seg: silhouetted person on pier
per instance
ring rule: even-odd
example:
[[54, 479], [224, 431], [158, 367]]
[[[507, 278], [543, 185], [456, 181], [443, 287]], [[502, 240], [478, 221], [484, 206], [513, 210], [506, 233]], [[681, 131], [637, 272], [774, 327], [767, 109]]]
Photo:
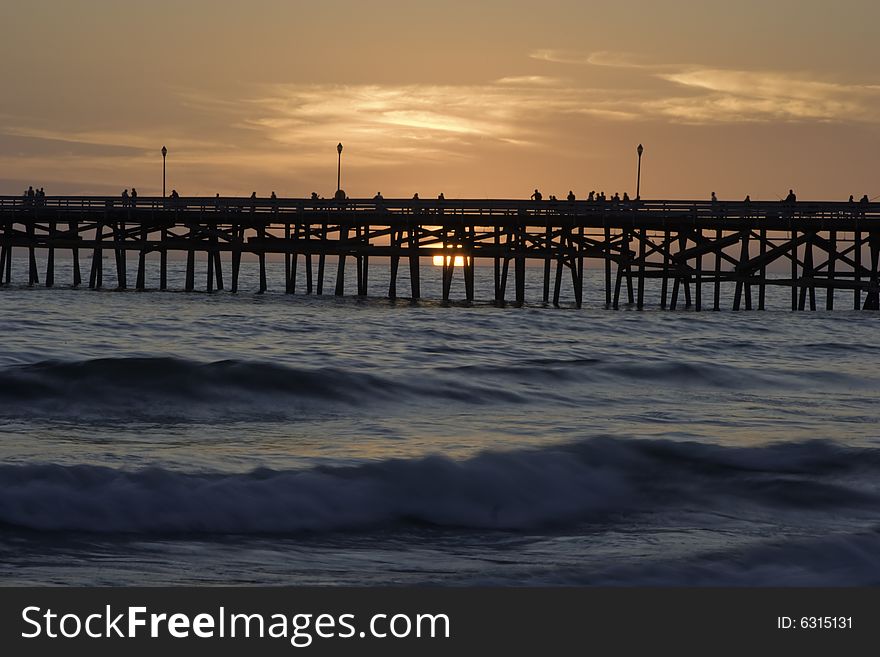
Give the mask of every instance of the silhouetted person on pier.
[[866, 193], [860, 200], [860, 204], [863, 205], [867, 205], [871, 202], [870, 201]]
[[381, 193], [382, 192], [377, 192], [373, 199], [379, 201], [384, 200], [384, 198]]
[[795, 194], [792, 189], [790, 189], [785, 201], [789, 203], [793, 203], [796, 202], [797, 198]]
[[588, 202], [593, 202], [595, 199], [595, 191], [590, 191], [587, 198]]
[[136, 205], [137, 197], [138, 196], [136, 188], [132, 187], [130, 197], [131, 204], [133, 207]]
[[541, 201], [543, 198], [542, 194], [541, 194], [537, 188], [536, 188], [530, 198], [533, 200], [537, 201]]
[[419, 197], [418, 193], [415, 193], [412, 198], [414, 200], [420, 200]]
[[849, 204], [854, 204], [854, 195], [850, 195], [848, 201]]
[[627, 192], [624, 192], [622, 199], [624, 202], [628, 202], [631, 200]]
[[29, 186], [29, 187], [26, 193], [27, 195], [28, 203], [33, 204], [35, 197], [35, 191], [33, 187], [34, 186]]
[[438, 196], [438, 200], [443, 201], [445, 200], [445, 195], [441, 192]]
[[219, 193], [216, 193], [214, 200], [214, 206], [215, 210], [219, 211], [221, 206], [220, 195]]
[[170, 196], [171, 199], [175, 199], [175, 200], [180, 198], [179, 194], [176, 189], [172, 189]]
[[576, 200], [576, 197], [572, 190], [570, 190], [567, 196], [567, 200], [571, 202]]
[[747, 204], [751, 202], [750, 195], [746, 195], [745, 200], [744, 198], [744, 203], [748, 203]]
[[121, 195], [122, 201], [122, 205], [123, 207], [127, 207], [129, 203], [129, 196], [128, 189], [124, 189]]
[[317, 193], [316, 192], [312, 192], [310, 197], [312, 201], [313, 200], [319, 200], [319, 197]]
[[277, 199], [277, 196], [275, 191], [272, 191], [270, 197], [270, 199], [275, 200]]
[[718, 201], [715, 191], [711, 192], [711, 203], [716, 204]]

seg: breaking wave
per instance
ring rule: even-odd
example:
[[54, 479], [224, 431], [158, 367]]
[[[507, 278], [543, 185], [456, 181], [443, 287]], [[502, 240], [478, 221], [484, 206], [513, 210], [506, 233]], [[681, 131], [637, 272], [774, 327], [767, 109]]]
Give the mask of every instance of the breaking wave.
[[159, 468], [130, 471], [90, 465], [71, 466], [26, 464], [0, 466], [0, 524], [31, 530], [150, 534], [177, 533], [277, 534], [354, 531], [411, 524], [478, 530], [511, 530], [578, 525], [595, 521], [612, 522], [622, 515], [644, 512], [667, 513], [680, 509], [721, 509], [730, 514], [762, 508], [794, 513], [875, 510], [880, 499], [875, 484], [880, 473], [880, 450], [847, 448], [821, 441], [742, 448], [664, 441], [599, 438], [567, 445], [507, 452], [487, 452], [459, 461], [439, 456], [414, 459], [393, 459], [351, 466], [282, 471], [265, 469], [233, 474], [182, 472]]
[[[354, 407], [414, 400], [420, 403], [458, 403], [474, 405], [546, 403], [550, 401], [568, 403], [590, 393], [591, 385], [627, 384], [634, 381], [652, 385], [664, 383], [674, 387], [700, 387], [725, 390], [781, 385], [788, 389], [815, 385], [810, 372], [777, 372], [705, 362], [632, 362], [625, 359], [605, 360], [585, 357], [566, 359], [526, 359], [517, 364], [444, 366], [388, 369], [358, 369], [293, 367], [274, 363], [228, 360], [207, 363], [167, 357], [144, 357], [41, 362], [0, 369], [0, 417], [82, 416], [116, 418], [184, 418], [205, 415], [293, 416], [304, 408], [319, 408], [330, 404]], [[819, 372], [823, 386], [849, 383], [847, 376]]]

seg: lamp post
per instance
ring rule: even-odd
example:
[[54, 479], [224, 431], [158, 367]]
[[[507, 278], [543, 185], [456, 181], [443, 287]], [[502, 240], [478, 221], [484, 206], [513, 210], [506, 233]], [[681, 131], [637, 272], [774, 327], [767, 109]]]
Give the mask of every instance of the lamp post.
[[163, 145], [161, 151], [163, 159], [163, 199], [166, 195], [166, 164], [167, 148]]
[[641, 164], [641, 160], [644, 149], [642, 144], [640, 143], [637, 148], [638, 159], [637, 178], [637, 182], [636, 199], [639, 200], [640, 198], [640, 180]]
[[337, 170], [337, 184], [336, 199], [344, 198], [344, 194], [341, 189], [341, 154], [344, 146], [340, 143], [338, 143], [337, 148], [338, 159]]

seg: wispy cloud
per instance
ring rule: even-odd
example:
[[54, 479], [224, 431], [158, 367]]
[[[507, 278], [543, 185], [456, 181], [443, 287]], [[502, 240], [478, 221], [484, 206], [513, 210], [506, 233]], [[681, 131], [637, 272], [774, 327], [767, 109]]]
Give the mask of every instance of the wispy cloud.
[[539, 135], [552, 133], [552, 116], [581, 111], [587, 100], [588, 90], [567, 86], [561, 79], [542, 76], [510, 76], [482, 85], [278, 85], [263, 89], [260, 96], [247, 106], [248, 117], [242, 117], [242, 124], [252, 130], [260, 130], [268, 140], [290, 145], [322, 144], [330, 134], [354, 138], [377, 159], [409, 152], [431, 155], [452, 154], [467, 156], [472, 145], [490, 143], [527, 146]]
[[533, 59], [554, 63], [578, 65], [591, 64], [590, 58], [593, 54], [575, 51], [554, 49], [540, 49], [530, 52], [529, 57]]
[[501, 78], [495, 81], [495, 84], [517, 86], [534, 86], [549, 87], [560, 86], [567, 82], [562, 78], [537, 75], [521, 75], [519, 76], [509, 76]]
[[[633, 54], [601, 51], [589, 53], [554, 50], [537, 50], [529, 54], [531, 58], [553, 63], [625, 69], [653, 80], [655, 84], [642, 86], [638, 103], [629, 98], [620, 100], [615, 107], [585, 108], [583, 112], [611, 118], [631, 118], [656, 119], [688, 123], [726, 123], [779, 121], [880, 122], [880, 84], [847, 84], [816, 79], [809, 74], [762, 70], [723, 69], [693, 64], [676, 64], [646, 61], [644, 57]], [[657, 81], [669, 83], [665, 86], [656, 87]]]

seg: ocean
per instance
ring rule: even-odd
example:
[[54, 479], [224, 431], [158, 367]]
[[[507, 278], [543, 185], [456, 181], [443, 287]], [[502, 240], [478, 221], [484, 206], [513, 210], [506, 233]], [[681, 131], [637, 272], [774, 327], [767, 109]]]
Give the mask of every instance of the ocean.
[[[558, 308], [541, 304], [541, 269], [529, 269], [525, 307], [386, 299], [388, 265], [371, 265], [369, 298], [283, 294], [283, 263], [270, 262], [270, 291], [258, 296], [256, 263], [244, 262], [240, 294], [69, 289], [70, 262], [58, 261], [55, 288], [26, 288], [25, 254], [16, 253], [13, 286], [0, 289], [0, 579], [3, 585], [441, 585], [784, 586], [880, 584], [880, 332], [877, 312], [790, 312], [788, 290], [769, 288], [767, 312], [660, 311], [653, 286], [646, 311], [605, 309], [601, 271], [587, 269], [584, 308], [572, 308], [570, 293]], [[440, 270], [424, 264], [423, 296], [440, 298]], [[477, 299], [491, 299], [492, 269], [477, 267]], [[184, 263], [172, 261], [171, 284], [182, 288]], [[157, 266], [150, 261], [147, 285], [158, 288]], [[402, 263], [399, 294], [408, 295], [407, 268]], [[838, 292], [838, 308], [852, 307], [850, 297]], [[459, 272], [452, 296], [465, 296]]]

